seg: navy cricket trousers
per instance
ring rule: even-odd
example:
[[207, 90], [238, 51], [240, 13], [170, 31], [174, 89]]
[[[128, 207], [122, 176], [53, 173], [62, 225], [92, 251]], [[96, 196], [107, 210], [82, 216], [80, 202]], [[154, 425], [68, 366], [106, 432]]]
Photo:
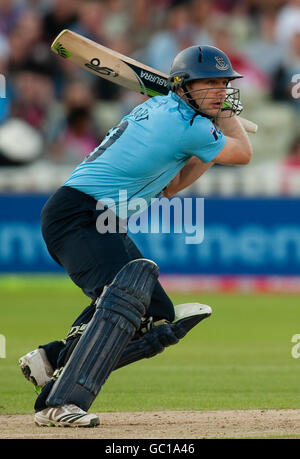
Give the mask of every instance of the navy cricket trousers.
[[[88, 296], [94, 300], [102, 293], [104, 286], [112, 282], [115, 276], [125, 264], [134, 259], [144, 258], [136, 246], [126, 233], [108, 233], [102, 234], [97, 231], [96, 220], [102, 211], [96, 209], [96, 200], [86, 194], [72, 188], [63, 186], [56, 191], [46, 203], [42, 210], [41, 217], [42, 234], [50, 254], [56, 262], [62, 265], [74, 283]], [[158, 281], [157, 282], [152, 295], [152, 300], [147, 312], [147, 316], [151, 316], [155, 319], [166, 319], [170, 321], [174, 321], [174, 308], [170, 299]]]

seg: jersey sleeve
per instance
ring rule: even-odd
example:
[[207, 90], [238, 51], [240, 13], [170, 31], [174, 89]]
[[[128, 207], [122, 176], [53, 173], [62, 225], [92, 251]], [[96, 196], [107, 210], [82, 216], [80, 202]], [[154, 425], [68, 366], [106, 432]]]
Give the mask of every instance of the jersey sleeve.
[[186, 129], [184, 134], [182, 137], [182, 149], [187, 155], [196, 156], [205, 163], [212, 161], [224, 147], [226, 143], [226, 138], [221, 131], [217, 129], [215, 125], [208, 119], [203, 117], [196, 117], [193, 124]]

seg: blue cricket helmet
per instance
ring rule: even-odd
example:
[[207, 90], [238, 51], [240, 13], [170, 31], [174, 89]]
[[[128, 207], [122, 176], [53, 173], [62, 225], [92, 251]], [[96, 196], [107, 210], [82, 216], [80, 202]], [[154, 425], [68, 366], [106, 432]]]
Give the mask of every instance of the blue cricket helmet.
[[169, 81], [169, 86], [171, 90], [175, 91], [180, 87], [193, 80], [211, 78], [227, 78], [231, 80], [244, 77], [232, 69], [232, 65], [228, 57], [224, 52], [217, 48], [212, 46], [191, 46], [178, 53], [173, 62], [171, 67]]

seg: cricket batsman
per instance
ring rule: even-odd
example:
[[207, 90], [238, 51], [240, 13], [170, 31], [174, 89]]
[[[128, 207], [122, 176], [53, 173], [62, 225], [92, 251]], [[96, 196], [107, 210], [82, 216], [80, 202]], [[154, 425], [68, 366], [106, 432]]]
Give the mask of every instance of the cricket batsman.
[[[197, 324], [212, 313], [210, 306], [194, 303], [174, 306], [158, 280], [158, 267], [153, 261], [145, 259], [125, 231], [101, 232], [95, 223], [108, 206], [98, 206], [109, 198], [116, 204], [109, 209], [114, 215], [119, 229], [122, 225], [119, 210], [133, 198], [143, 198], [149, 205], [152, 199], [161, 196], [170, 197], [193, 183], [213, 164], [240, 165], [249, 163], [253, 152], [248, 137], [237, 116], [242, 110], [238, 89], [231, 87], [231, 81], [243, 77], [234, 70], [227, 55], [219, 49], [209, 46], [192, 46], [180, 52], [174, 59], [170, 73], [168, 95], [155, 97], [144, 102], [123, 118], [118, 126], [110, 130], [102, 142], [73, 172], [64, 184], [49, 199], [42, 210], [41, 219], [42, 233], [50, 254], [66, 271], [72, 280], [93, 301], [74, 322], [65, 340], [51, 342], [21, 357], [19, 363], [25, 377], [42, 388], [35, 403], [35, 423], [40, 426], [76, 426], [91, 427], [100, 424], [98, 416], [87, 412], [112, 371], [141, 359], [155, 356], [169, 346], [177, 343]], [[120, 190], [126, 190], [128, 199], [125, 203], [119, 200]]]

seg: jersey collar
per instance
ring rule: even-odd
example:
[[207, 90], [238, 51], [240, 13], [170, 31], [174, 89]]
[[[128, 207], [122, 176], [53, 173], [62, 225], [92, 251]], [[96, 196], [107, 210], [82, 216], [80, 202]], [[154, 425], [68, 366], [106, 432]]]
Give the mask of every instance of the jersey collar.
[[211, 120], [212, 120], [212, 118], [204, 113], [197, 111], [194, 109], [189, 105], [180, 97], [175, 93], [172, 91], [170, 91], [169, 94], [178, 104], [179, 109], [182, 114], [183, 112], [185, 116], [190, 117], [191, 121], [191, 125], [196, 115], [207, 118]]

